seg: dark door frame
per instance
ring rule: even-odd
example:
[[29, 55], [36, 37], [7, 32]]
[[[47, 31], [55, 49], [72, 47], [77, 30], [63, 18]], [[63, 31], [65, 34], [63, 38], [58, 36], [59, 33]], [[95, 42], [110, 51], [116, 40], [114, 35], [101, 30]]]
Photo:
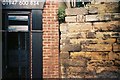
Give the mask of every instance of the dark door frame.
[[[29, 26], [31, 26], [29, 29], [29, 34], [33, 36], [30, 36], [30, 42], [33, 42], [31, 43], [30, 44], [30, 52], [29, 54], [30, 58], [29, 56], [30, 70], [33, 70], [31, 71], [30, 71], [29, 75], [31, 75], [32, 72], [32, 77], [33, 79], [36, 78], [34, 79], [42, 78], [42, 10], [38, 9], [37, 10], [27, 9], [18, 9], [20, 10], [16, 9], [4, 9], [3, 12], [5, 11], [9, 12], [10, 11], [16, 12], [17, 11], [21, 11], [19, 12], [23, 11], [25, 12], [26, 10], [26, 12], [30, 11], [30, 22]], [[4, 64], [5, 62], [3, 58], [3, 66], [2, 64], [3, 68], [3, 79], [4, 77], [5, 71], [4, 67], [6, 66]], [[5, 19], [5, 24], [1, 25], [4, 27], [5, 25], [7, 26], [8, 24], [6, 20]], [[4, 45], [4, 36], [2, 40], [3, 41], [3, 45], [2, 48], [4, 49], [5, 48]], [[3, 28], [2, 31], [2, 33], [5, 33], [6, 31], [7, 30]], [[4, 18], [7, 19], [7, 17], [5, 14]], [[5, 53], [5, 50], [3, 50], [3, 52], [1, 53]], [[2, 55], [4, 59], [5, 56], [6, 55]]]
[[[2, 79], [2, 32], [0, 32], [0, 79]], [[0, 30], [2, 30], [2, 2], [0, 0], [0, 27], [1, 25]]]
[[[4, 11], [3, 9], [3, 16], [4, 14], [3, 18], [4, 18], [3, 24], [4, 22], [3, 27], [6, 27], [4, 28], [3, 28], [3, 32], [1, 33], [3, 33], [2, 37], [3, 35], [2, 41], [3, 45], [2, 48], [3, 52], [2, 57], [3, 55], [2, 59], [3, 57], [3, 66], [2, 64], [3, 68], [2, 70], [3, 74], [2, 72], [3, 76], [3, 80], [7, 78], [6, 74], [7, 70], [6, 72], [7, 67], [6, 69], [8, 63], [6, 62], [8, 61], [7, 58], [8, 53], [7, 44], [8, 44], [7, 41], [7, 34], [10, 33], [14, 33], [12, 32], [17, 33], [21, 33], [19, 32], [13, 32], [15, 31], [9, 32], [8, 29], [8, 15], [25, 15], [30, 16], [31, 15], [29, 11], [29, 14], [27, 10], [27, 13], [28, 14], [24, 14], [26, 11], [21, 12], [19, 13], [18, 11], [6, 10]], [[30, 23], [30, 19], [29, 17], [28, 23], [28, 28], [29, 28], [27, 33], [29, 34], [30, 35], [29, 30], [31, 29], [29, 27], [31, 26]], [[20, 32], [22, 33], [26, 33], [27, 32]], [[31, 44], [31, 43], [28, 44], [32, 45]], [[28, 71], [29, 73], [31, 72], [29, 71]], [[31, 41], [30, 39], [29, 43], [30, 41]], [[30, 70], [29, 68], [28, 70]], [[29, 37], [30, 37], [31, 36], [29, 36]], [[27, 61], [28, 61], [28, 60], [27, 59]], [[30, 62], [29, 61], [29, 63], [30, 63]], [[20, 66], [20, 65], [19, 64], [19, 66]], [[30, 76], [29, 75], [29, 77], [30, 77]]]
[[[17, 5], [2, 5], [2, 3], [0, 0], [0, 11], [1, 9], [0, 14], [0, 19], [1, 17], [4, 22], [4, 19], [2, 17], [2, 11], [7, 10], [5, 11], [9, 10], [7, 11], [11, 10], [15, 11], [17, 10], [21, 11], [23, 10], [28, 11], [32, 10], [31, 11], [33, 10], [32, 14], [31, 13], [32, 19], [32, 20], [37, 18], [39, 20], [36, 20], [37, 22], [36, 24], [38, 25], [33, 24], [36, 22], [32, 21], [32, 23], [30, 25], [33, 27], [29, 29], [31, 29], [30, 34], [34, 34], [33, 38], [32, 36], [30, 36], [31, 41], [33, 39], [33, 40], [30, 47], [34, 49], [35, 50], [29, 50], [31, 51], [30, 55], [33, 57], [30, 57], [30, 61], [31, 59], [34, 63], [35, 61], [35, 63], [30, 65], [31, 67], [32, 65], [32, 71], [31, 70], [30, 74], [32, 73], [32, 78], [42, 78], [42, 68], [41, 65], [42, 67], [42, 26], [37, 26], [42, 24], [42, 11], [44, 7], [44, 3], [46, 2], [46, 0], [42, 0], [44, 2], [40, 2], [41, 3], [37, 6], [33, 6], [29, 5], [25, 6]], [[4, 65], [4, 61], [2, 61], [2, 58], [5, 56], [1, 54], [5, 52], [5, 51], [2, 50], [4, 47], [4, 42], [3, 44], [4, 40], [3, 41], [2, 37], [5, 38], [1, 35], [6, 32], [5, 29], [1, 28], [5, 26], [5, 24], [6, 24], [8, 23], [2, 24], [1, 22], [3, 21], [0, 21], [0, 26], [1, 24], [0, 29], [0, 52], [1, 50], [0, 54], [1, 55], [0, 60], [1, 58], [0, 62], [1, 66], [0, 65], [0, 70], [4, 72], [4, 70], [2, 68], [3, 65], [4, 67], [3, 63]], [[2, 74], [1, 72], [0, 74], [0, 78], [1, 80], [3, 75], [4, 77], [4, 73]], [[36, 40], [38, 41], [35, 40], [36, 37], [40, 39], [40, 41]], [[35, 43], [36, 45], [36, 42], [40, 44], [37, 44], [39, 47], [36, 47]], [[32, 15], [36, 15], [38, 16], [33, 17]], [[37, 61], [38, 62], [37, 64], [39, 64], [37, 67], [36, 63]], [[37, 0], [37, 1], [41, 1], [41, 0]], [[34, 74], [38, 73], [37, 74], [37, 75]], [[39, 19], [38, 17], [39, 15]], [[37, 21], [41, 21], [39, 22]], [[41, 69], [39, 68], [41, 67]], [[40, 71], [41, 71], [41, 72], [38, 72]], [[40, 74], [41, 73], [41, 77]], [[6, 16], [5, 17], [6, 19]], [[36, 57], [37, 56], [39, 57]]]

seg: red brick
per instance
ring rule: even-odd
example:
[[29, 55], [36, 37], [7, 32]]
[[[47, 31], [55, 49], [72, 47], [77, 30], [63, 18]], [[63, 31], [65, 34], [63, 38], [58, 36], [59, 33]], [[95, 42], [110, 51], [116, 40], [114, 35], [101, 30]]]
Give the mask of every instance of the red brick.
[[56, 2], [52, 2], [48, 0], [46, 2], [46, 4], [43, 11], [43, 78], [59, 78], [59, 63], [58, 65], [59, 61], [58, 62], [59, 58], [58, 55], [59, 53], [59, 32], [58, 34], [59, 28], [57, 27], [59, 27], [57, 19], [57, 14], [58, 4]]

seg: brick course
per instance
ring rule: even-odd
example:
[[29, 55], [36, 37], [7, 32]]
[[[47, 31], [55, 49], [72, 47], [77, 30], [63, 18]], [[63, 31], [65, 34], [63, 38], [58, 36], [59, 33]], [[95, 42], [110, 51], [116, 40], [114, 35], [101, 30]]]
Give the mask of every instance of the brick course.
[[58, 3], [56, 2], [54, 2], [47, 0], [46, 1], [43, 12], [43, 78], [59, 78], [59, 26], [57, 16], [58, 7]]

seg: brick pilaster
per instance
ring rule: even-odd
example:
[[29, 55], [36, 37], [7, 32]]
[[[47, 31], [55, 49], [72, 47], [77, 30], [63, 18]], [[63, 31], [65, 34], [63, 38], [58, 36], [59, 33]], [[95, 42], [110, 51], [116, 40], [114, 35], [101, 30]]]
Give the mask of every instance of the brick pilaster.
[[43, 12], [43, 78], [59, 78], [59, 28], [58, 30], [59, 25], [57, 17], [58, 5], [58, 3], [56, 2], [51, 2], [50, 0], [46, 0], [46, 2]]

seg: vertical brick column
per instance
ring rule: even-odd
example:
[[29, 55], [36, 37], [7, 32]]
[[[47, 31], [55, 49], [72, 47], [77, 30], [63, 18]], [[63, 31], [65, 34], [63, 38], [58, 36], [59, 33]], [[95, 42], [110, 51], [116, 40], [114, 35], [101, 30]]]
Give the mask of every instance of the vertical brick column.
[[59, 25], [57, 17], [58, 5], [58, 3], [57, 2], [53, 2], [49, 0], [46, 0], [46, 2], [43, 12], [43, 78], [59, 78], [59, 28], [58, 30]]

